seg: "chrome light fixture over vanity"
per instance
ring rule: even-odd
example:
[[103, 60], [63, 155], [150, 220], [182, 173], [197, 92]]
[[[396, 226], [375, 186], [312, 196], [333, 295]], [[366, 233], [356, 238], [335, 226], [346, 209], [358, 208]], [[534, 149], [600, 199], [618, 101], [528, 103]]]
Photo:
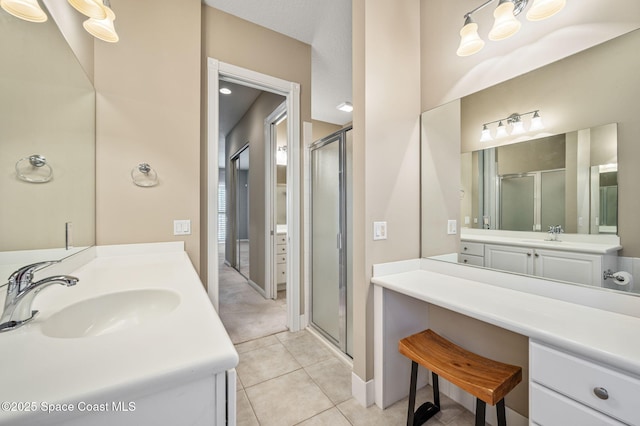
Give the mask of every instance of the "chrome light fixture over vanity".
[[[118, 34], [116, 33], [113, 21], [117, 18], [111, 9], [109, 0], [68, 0], [69, 4], [75, 8], [75, 9], [90, 18], [83, 23], [85, 30], [98, 39], [108, 42], [114, 43], [119, 40]], [[10, 14], [26, 21], [39, 23], [47, 21], [48, 17], [36, 0], [0, 0], [0, 7]]]
[[[543, 130], [544, 126], [538, 110], [534, 110], [526, 113], [514, 113], [505, 118], [500, 119], [485, 123], [483, 125], [480, 142], [488, 142], [494, 140], [489, 125], [498, 123], [496, 130], [495, 138], [497, 139], [505, 137], [509, 135], [519, 135], [527, 132], [531, 132]], [[528, 129], [525, 129], [525, 124], [522, 120], [523, 117], [531, 114], [533, 115], [530, 121]], [[510, 127], [510, 134], [507, 128]]]
[[[493, 14], [495, 19], [494, 24], [488, 35], [489, 40], [496, 41], [507, 39], [519, 31], [521, 24], [516, 18], [525, 8], [530, 0], [500, 0]], [[478, 25], [472, 20], [472, 15], [495, 1], [489, 0], [464, 15], [464, 26], [460, 31], [461, 41], [457, 53], [458, 56], [469, 56], [475, 54], [483, 48], [486, 43], [480, 37], [478, 33]], [[534, 0], [526, 16], [529, 21], [537, 21], [546, 19], [554, 15], [563, 9], [567, 0]]]

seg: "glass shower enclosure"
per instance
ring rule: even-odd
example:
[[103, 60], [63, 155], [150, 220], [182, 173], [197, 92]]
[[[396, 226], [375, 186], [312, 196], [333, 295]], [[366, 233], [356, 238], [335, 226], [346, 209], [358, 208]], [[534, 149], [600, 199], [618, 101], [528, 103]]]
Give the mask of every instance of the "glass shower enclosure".
[[310, 147], [311, 168], [310, 172], [311, 230], [311, 296], [310, 311], [311, 326], [346, 354], [352, 354], [352, 267], [352, 240], [351, 236], [352, 200], [351, 192], [352, 184], [352, 128], [348, 127], [339, 131], [316, 142]]

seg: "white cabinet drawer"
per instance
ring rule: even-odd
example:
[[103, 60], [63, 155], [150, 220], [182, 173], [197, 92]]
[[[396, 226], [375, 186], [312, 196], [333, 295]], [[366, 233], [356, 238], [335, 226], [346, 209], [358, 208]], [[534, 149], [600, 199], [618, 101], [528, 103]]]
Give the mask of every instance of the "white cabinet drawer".
[[287, 248], [286, 244], [278, 244], [276, 247], [276, 257], [277, 255], [286, 254], [287, 252]]
[[[629, 424], [640, 425], [640, 411], [638, 405], [640, 390], [640, 380], [630, 376], [581, 358], [531, 341], [530, 350], [530, 379], [570, 398]], [[604, 388], [608, 395], [608, 399], [601, 399], [593, 392], [598, 388]]]
[[464, 254], [460, 254], [459, 257], [459, 263], [460, 263], [477, 266], [484, 266], [484, 257], [480, 256], [470, 255]]
[[569, 425], [592, 426], [602, 426], [606, 425], [617, 426], [623, 426], [625, 425], [607, 416], [533, 382], [530, 387], [530, 420], [535, 424], [543, 426], [565, 426]]
[[461, 241], [460, 253], [463, 254], [479, 256], [484, 256], [484, 244], [480, 243]]
[[287, 240], [287, 234], [283, 233], [279, 233], [277, 234], [276, 235], [276, 244], [286, 244]]
[[281, 264], [286, 263], [287, 258], [286, 254], [276, 254], [276, 262], [277, 264]]
[[276, 272], [277, 276], [277, 284], [281, 284], [286, 282], [286, 264], [279, 264], [278, 263]]

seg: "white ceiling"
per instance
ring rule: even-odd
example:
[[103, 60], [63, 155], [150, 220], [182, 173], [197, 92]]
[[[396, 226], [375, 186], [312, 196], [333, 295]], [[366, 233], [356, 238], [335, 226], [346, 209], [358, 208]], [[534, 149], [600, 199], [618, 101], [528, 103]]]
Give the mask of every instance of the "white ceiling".
[[207, 5], [308, 44], [312, 46], [312, 84], [311, 97], [312, 119], [342, 125], [352, 122], [352, 114], [336, 110], [337, 105], [345, 101], [352, 102], [351, 63], [351, 0], [203, 0]]

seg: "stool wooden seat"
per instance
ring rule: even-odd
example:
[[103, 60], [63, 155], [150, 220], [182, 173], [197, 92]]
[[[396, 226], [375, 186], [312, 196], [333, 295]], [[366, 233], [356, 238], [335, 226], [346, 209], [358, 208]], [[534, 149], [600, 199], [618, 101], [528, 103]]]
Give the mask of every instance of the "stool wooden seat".
[[[476, 397], [476, 425], [485, 425], [485, 403], [496, 406], [498, 411], [498, 426], [506, 425], [504, 398], [522, 379], [522, 371], [521, 367], [503, 363], [486, 358], [464, 349], [441, 337], [429, 329], [399, 340], [399, 352], [408, 358], [412, 360], [411, 382], [407, 426], [414, 426], [421, 425], [438, 412], [440, 407], [439, 398], [438, 375]], [[432, 372], [434, 395], [434, 404], [426, 403], [414, 413], [418, 363]]]

